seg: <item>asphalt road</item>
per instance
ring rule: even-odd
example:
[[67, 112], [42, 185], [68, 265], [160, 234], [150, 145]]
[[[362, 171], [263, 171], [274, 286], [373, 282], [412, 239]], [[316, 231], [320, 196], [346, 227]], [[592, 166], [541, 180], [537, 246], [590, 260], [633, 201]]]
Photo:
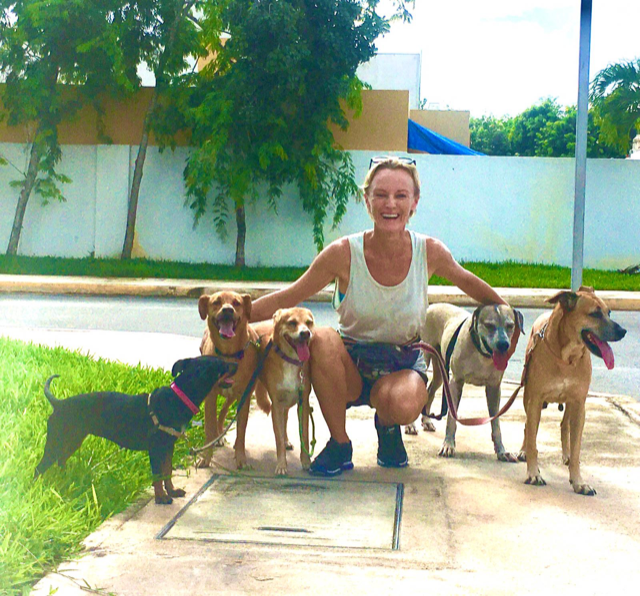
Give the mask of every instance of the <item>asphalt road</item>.
[[[0, 294], [0, 335], [3, 328], [70, 330], [98, 330], [169, 333], [200, 338], [205, 326], [198, 313], [195, 299], [161, 298], [125, 298], [70, 296], [45, 296], [29, 294]], [[600, 359], [593, 358], [593, 377], [591, 391], [632, 396], [640, 401], [640, 312], [615, 312], [614, 319], [628, 330], [627, 336], [620, 343], [612, 345], [617, 363], [613, 371], [608, 371]], [[308, 307], [314, 312], [317, 324], [335, 326], [337, 317], [328, 303], [309, 303]], [[519, 380], [523, 364], [526, 338], [522, 338], [507, 370], [506, 379]], [[525, 320], [525, 330], [530, 329], [531, 325], [543, 309], [522, 309]]]

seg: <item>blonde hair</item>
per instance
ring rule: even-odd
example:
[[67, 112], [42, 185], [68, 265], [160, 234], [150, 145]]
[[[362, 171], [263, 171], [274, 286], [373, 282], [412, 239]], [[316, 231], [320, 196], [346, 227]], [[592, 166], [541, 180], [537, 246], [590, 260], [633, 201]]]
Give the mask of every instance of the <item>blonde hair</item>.
[[418, 171], [414, 161], [407, 158], [399, 158], [395, 156], [390, 156], [381, 158], [373, 158], [371, 166], [365, 178], [364, 183], [361, 188], [365, 196], [368, 194], [370, 187], [375, 176], [380, 170], [387, 169], [395, 170], [401, 169], [407, 172], [412, 178], [414, 186], [414, 193], [418, 198], [420, 194], [420, 181]]

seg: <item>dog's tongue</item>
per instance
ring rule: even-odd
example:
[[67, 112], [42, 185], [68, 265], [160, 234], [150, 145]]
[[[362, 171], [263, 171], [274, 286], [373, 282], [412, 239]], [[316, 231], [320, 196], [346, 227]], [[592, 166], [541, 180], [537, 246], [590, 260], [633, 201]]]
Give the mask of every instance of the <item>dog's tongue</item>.
[[296, 345], [296, 349], [298, 358], [301, 362], [307, 362], [310, 358], [310, 354], [309, 345], [305, 343], [301, 343]]
[[494, 366], [498, 371], [504, 371], [507, 367], [509, 358], [507, 352], [496, 352], [498, 351], [492, 353], [492, 358]]
[[598, 348], [600, 352], [606, 366], [608, 370], [612, 370], [614, 367], [614, 355], [612, 350], [608, 343], [601, 340], [593, 333], [589, 333], [589, 340], [593, 342]]
[[233, 321], [223, 321], [219, 323], [219, 331], [221, 336], [225, 338], [231, 338], [235, 336], [235, 332], [233, 326]]

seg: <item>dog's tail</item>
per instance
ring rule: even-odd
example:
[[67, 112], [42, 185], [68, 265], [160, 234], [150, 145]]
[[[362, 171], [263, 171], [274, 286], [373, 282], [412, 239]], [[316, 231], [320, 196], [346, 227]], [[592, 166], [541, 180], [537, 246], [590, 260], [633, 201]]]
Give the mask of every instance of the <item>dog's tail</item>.
[[271, 402], [266, 388], [259, 380], [256, 384], [254, 391], [256, 398], [256, 402], [259, 408], [269, 416], [271, 409]]
[[44, 385], [44, 391], [45, 395], [51, 404], [54, 408], [60, 400], [55, 397], [50, 390], [50, 385], [53, 379], [59, 378], [59, 375], [51, 375], [46, 381]]

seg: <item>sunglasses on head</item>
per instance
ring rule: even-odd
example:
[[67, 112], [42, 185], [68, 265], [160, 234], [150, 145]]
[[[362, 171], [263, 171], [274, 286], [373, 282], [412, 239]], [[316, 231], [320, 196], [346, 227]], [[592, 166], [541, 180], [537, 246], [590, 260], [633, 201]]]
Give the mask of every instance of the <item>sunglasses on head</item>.
[[412, 166], [416, 166], [416, 160], [412, 158], [403, 156], [376, 156], [370, 159], [369, 170], [375, 165], [391, 160], [395, 160], [403, 164]]

